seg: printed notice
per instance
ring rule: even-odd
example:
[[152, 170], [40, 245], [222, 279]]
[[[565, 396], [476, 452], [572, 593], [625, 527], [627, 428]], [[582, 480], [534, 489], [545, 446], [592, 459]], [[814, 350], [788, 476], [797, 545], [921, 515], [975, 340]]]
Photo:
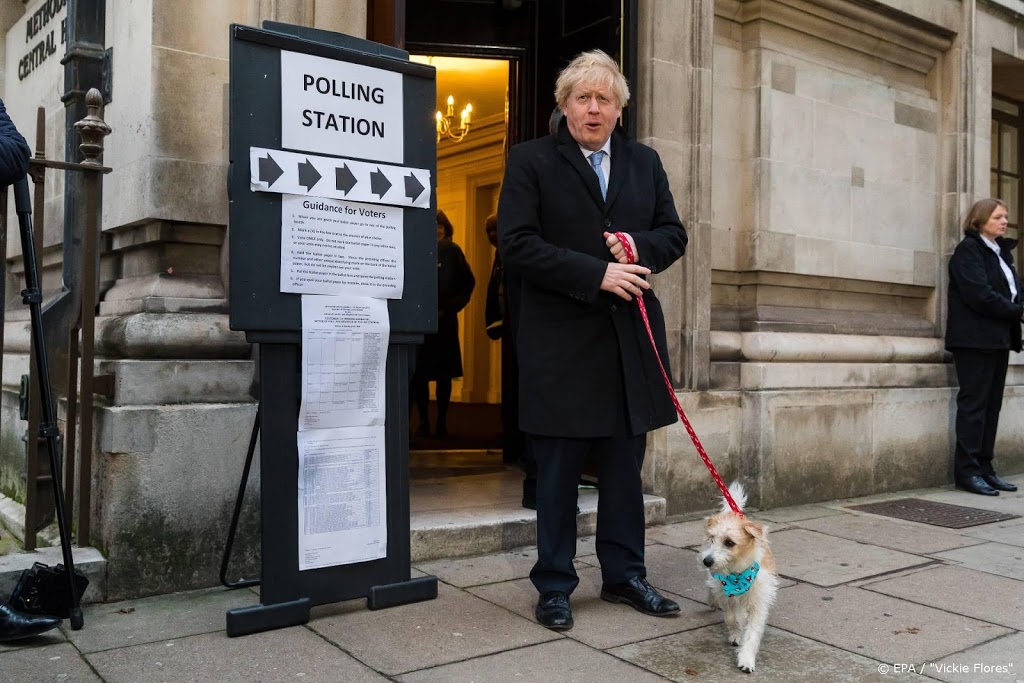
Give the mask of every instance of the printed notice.
[[282, 259], [280, 288], [282, 292], [309, 294], [356, 294], [371, 297], [394, 299], [403, 297], [404, 261], [403, 210], [397, 207], [300, 196], [284, 195], [282, 199], [281, 248]]
[[349, 295], [333, 296], [302, 296], [302, 396], [298, 430], [327, 429], [352, 426], [383, 425], [385, 421], [385, 370], [390, 327], [386, 301]]
[[305, 570], [375, 560], [385, 557], [387, 553], [385, 450], [385, 427], [380, 426], [317, 430], [298, 433], [299, 473], [298, 517], [299, 533], [299, 570]]

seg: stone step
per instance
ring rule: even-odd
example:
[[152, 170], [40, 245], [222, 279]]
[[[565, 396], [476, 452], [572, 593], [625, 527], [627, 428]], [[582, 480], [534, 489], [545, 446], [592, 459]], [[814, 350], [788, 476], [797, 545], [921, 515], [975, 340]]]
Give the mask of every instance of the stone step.
[[[512, 503], [489, 506], [414, 512], [411, 516], [411, 555], [413, 563], [436, 559], [469, 556], [503, 551], [536, 544], [536, 513]], [[580, 490], [578, 502], [580, 513], [577, 518], [578, 536], [593, 535], [596, 529], [597, 505], [597, 490]], [[661, 496], [644, 495], [645, 522], [649, 526], [664, 524], [666, 516], [666, 501]]]
[[[14, 553], [0, 556], [0, 600], [6, 603], [23, 572], [37, 562], [52, 566], [63, 563], [62, 552], [60, 546], [40, 548], [34, 551]], [[83, 603], [103, 602], [106, 595], [106, 560], [97, 549], [89, 547], [74, 547], [72, 552], [76, 570], [85, 575], [89, 580], [89, 585], [82, 599]]]

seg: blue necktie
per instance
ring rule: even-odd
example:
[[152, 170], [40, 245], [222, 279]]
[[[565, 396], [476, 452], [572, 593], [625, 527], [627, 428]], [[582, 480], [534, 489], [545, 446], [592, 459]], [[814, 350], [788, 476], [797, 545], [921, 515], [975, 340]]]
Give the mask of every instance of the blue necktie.
[[607, 191], [607, 182], [601, 165], [606, 152], [600, 150], [595, 152], [594, 152], [589, 156], [589, 160], [592, 167], [597, 175], [602, 197], [605, 200]]

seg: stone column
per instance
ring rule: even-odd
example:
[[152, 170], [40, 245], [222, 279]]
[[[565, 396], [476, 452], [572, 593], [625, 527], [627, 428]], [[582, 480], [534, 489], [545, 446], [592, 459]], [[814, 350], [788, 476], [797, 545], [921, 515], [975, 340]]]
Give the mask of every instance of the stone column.
[[[151, 0], [120, 4], [109, 18], [107, 38], [115, 53], [113, 99], [104, 114], [118, 137], [111, 136], [103, 161], [114, 170], [104, 182], [103, 225], [107, 253], [102, 276], [106, 287], [97, 324], [98, 373], [112, 375], [110, 403], [97, 410], [94, 537], [108, 559], [108, 599], [213, 585], [256, 407], [247, 393], [253, 368], [244, 334], [230, 330], [220, 256], [228, 222], [229, 56], [231, 23], [257, 26], [269, 20], [362, 35], [367, 22], [362, 4], [299, 0]], [[242, 566], [253, 557], [259, 482], [253, 473], [236, 551]], [[244, 159], [240, 172], [249, 172]]]
[[710, 368], [711, 178], [711, 141], [713, 26], [714, 0], [694, 0], [685, 4], [667, 0], [639, 0], [638, 83], [634, 85], [633, 106], [638, 108], [638, 139], [658, 151], [664, 164], [680, 215], [686, 225], [690, 240], [686, 256], [668, 271], [655, 277], [654, 281], [665, 312], [670, 360], [675, 386], [690, 390], [707, 388]]

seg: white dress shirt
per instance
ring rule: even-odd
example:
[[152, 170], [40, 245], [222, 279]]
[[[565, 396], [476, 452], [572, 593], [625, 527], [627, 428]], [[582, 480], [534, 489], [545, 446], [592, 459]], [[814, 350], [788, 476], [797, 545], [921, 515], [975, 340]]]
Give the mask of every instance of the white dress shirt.
[[[610, 183], [610, 137], [599, 151], [604, 151], [605, 154], [601, 162], [601, 168], [605, 178], [606, 183]], [[589, 158], [594, 152], [580, 145], [580, 149], [590, 165]]]

